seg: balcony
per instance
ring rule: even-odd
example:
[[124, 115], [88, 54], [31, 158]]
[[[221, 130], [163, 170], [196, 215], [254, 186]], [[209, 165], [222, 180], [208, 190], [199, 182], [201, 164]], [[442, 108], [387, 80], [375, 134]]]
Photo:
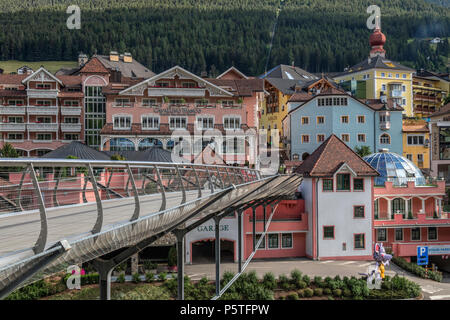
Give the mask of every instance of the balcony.
[[25, 123], [0, 123], [0, 131], [6, 132], [11, 131], [25, 131]]
[[[450, 219], [447, 213], [442, 213], [441, 216], [435, 217], [427, 217], [426, 213], [418, 213], [410, 219], [406, 213], [404, 218], [402, 213], [397, 213], [399, 214], [394, 214], [394, 219], [381, 219], [376, 216], [375, 215], [374, 224], [375, 227], [403, 226], [414, 227], [425, 226], [446, 225], [444, 226], [450, 225]], [[381, 214], [385, 216], [387, 214]]]
[[34, 139], [36, 140], [32, 140], [34, 144], [35, 143], [51, 143], [54, 141], [52, 140], [40, 140]]
[[27, 125], [27, 130], [35, 132], [43, 132], [54, 131], [58, 131], [58, 124], [56, 123], [30, 123], [28, 124]]
[[400, 90], [391, 90], [390, 92], [390, 96], [393, 98], [401, 98], [402, 96], [402, 91]]
[[25, 115], [25, 107], [23, 106], [0, 106], [0, 115]]
[[56, 106], [28, 106], [27, 109], [28, 114], [33, 115], [57, 115], [58, 113], [58, 107]]
[[207, 91], [203, 88], [192, 88], [172, 87], [149, 87], [148, 90], [148, 95], [151, 96], [159, 96], [182, 97], [204, 97], [205, 95], [205, 91]]
[[61, 106], [61, 115], [66, 116], [77, 116], [81, 115], [82, 107], [80, 106], [69, 106], [71, 107], [65, 106]]
[[61, 131], [64, 132], [81, 132], [81, 124], [79, 123], [62, 123], [61, 126]]
[[382, 121], [384, 122], [380, 122], [380, 129], [383, 130], [389, 130], [391, 126], [391, 125], [390, 121]]
[[27, 89], [27, 95], [31, 98], [54, 98], [56, 99], [58, 94], [58, 90], [54, 89]]

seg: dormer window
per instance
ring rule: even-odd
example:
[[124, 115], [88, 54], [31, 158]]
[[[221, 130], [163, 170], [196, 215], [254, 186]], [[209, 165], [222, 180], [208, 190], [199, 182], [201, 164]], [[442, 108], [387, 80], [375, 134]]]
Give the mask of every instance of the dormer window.
[[37, 85], [36, 83], [36, 88], [39, 89], [51, 89], [51, 85], [50, 84], [42, 83], [38, 83]]
[[337, 174], [337, 191], [350, 191], [350, 174], [346, 173], [347, 174]]

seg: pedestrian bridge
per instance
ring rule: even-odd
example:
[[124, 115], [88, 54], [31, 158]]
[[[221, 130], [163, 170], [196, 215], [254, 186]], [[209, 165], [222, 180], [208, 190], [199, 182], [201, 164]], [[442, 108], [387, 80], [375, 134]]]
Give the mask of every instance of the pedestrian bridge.
[[[219, 224], [221, 218], [235, 212], [242, 214], [243, 210], [260, 205], [274, 205], [284, 197], [293, 195], [301, 181], [299, 175], [285, 175], [263, 176], [257, 170], [241, 167], [178, 163], [164, 163], [46, 159], [17, 159], [0, 159], [0, 172], [2, 185], [0, 189], [0, 298], [5, 297], [16, 288], [59, 271], [66, 270], [68, 266], [94, 260], [100, 275], [101, 298], [109, 299], [110, 275], [115, 266], [126, 260], [169, 232], [173, 232], [177, 237], [179, 275], [183, 276], [183, 241], [185, 233], [212, 218]], [[216, 259], [216, 269], [220, 267], [220, 246], [215, 246], [219, 253]], [[216, 238], [220, 239], [220, 228], [216, 228]], [[179, 289], [179, 299], [184, 298]], [[263, 223], [266, 231], [266, 216]], [[215, 292], [219, 295], [220, 286]]]

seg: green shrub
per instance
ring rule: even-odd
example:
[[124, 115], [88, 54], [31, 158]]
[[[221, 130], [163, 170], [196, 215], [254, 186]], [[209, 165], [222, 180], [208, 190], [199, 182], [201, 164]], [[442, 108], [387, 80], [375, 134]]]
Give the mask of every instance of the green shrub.
[[273, 290], [276, 288], [277, 284], [274, 274], [271, 272], [267, 272], [263, 277], [262, 283], [264, 287], [268, 289]]
[[117, 278], [117, 282], [120, 283], [124, 283], [125, 281], [125, 275], [124, 273], [120, 273], [118, 277]]
[[341, 297], [342, 295], [342, 290], [340, 289], [334, 289], [333, 291], [333, 295], [336, 297]]
[[352, 295], [352, 291], [350, 289], [346, 288], [343, 290], [343, 295], [346, 297], [351, 297]]
[[323, 294], [323, 289], [321, 288], [315, 288], [314, 291], [314, 295], [317, 296], [322, 296]]
[[291, 285], [287, 276], [283, 274], [281, 274], [278, 278], [278, 284], [281, 289], [285, 290], [289, 290], [291, 289]]
[[[234, 277], [234, 273], [229, 271], [225, 271], [222, 276], [222, 278], [221, 285], [224, 286]], [[246, 277], [246, 275], [244, 274], [242, 274], [241, 277]]]
[[246, 275], [246, 281], [250, 283], [255, 285], [258, 284], [259, 280], [258, 282], [258, 278], [256, 272], [256, 271], [253, 270], [249, 272]]
[[306, 297], [305, 296], [305, 290], [303, 289], [299, 289], [297, 293], [300, 298]]
[[286, 300], [299, 300], [299, 297], [297, 293], [293, 293], [291, 294], [290, 294], [286, 296]]
[[322, 278], [319, 276], [315, 276], [314, 279], [314, 283], [316, 286], [320, 286], [322, 282]]
[[302, 280], [302, 271], [301, 273], [298, 269], [294, 269], [291, 273], [291, 277], [293, 285], [294, 284], [298, 283], [297, 282]]
[[167, 274], [164, 272], [158, 274], [158, 278], [160, 281], [164, 281], [166, 280]]
[[152, 282], [154, 279], [154, 275], [155, 277], [154, 273], [150, 272], [147, 272], [145, 276], [146, 280], [146, 282]]
[[429, 271], [427, 276], [427, 274], [426, 270], [422, 267], [417, 265], [418, 264], [408, 262], [404, 259], [400, 257], [393, 257], [392, 260], [394, 263], [403, 269], [419, 276], [420, 277], [424, 278], [428, 278], [435, 281], [441, 282], [442, 280], [442, 274], [439, 272]]
[[304, 296], [307, 297], [312, 297], [314, 295], [314, 291], [310, 288], [306, 288], [304, 291]]
[[135, 283], [139, 283], [141, 281], [139, 273], [134, 273], [132, 277], [133, 277], [133, 282]]
[[304, 275], [302, 279], [302, 281], [303, 281], [305, 282], [307, 286], [309, 286], [311, 281], [310, 277], [308, 275]]
[[307, 284], [302, 280], [299, 281], [295, 284], [297, 289], [303, 289], [307, 287]]
[[146, 270], [151, 270], [156, 269], [157, 265], [157, 264], [148, 260], [144, 260], [143, 263], [145, 271]]
[[323, 291], [323, 294], [328, 296], [332, 294], [332, 293], [331, 289], [327, 288], [326, 287]]

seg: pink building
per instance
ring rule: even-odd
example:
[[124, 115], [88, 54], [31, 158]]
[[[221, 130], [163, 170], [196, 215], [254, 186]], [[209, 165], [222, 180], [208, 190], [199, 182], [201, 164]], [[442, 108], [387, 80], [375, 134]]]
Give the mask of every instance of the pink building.
[[40, 156], [71, 141], [84, 141], [84, 128], [83, 119], [84, 115], [83, 104], [83, 95], [80, 76], [64, 76], [56, 77], [42, 67], [33, 73], [24, 75], [0, 74], [0, 129], [1, 135], [0, 148], [8, 141], [22, 156], [29, 156], [33, 157]]

